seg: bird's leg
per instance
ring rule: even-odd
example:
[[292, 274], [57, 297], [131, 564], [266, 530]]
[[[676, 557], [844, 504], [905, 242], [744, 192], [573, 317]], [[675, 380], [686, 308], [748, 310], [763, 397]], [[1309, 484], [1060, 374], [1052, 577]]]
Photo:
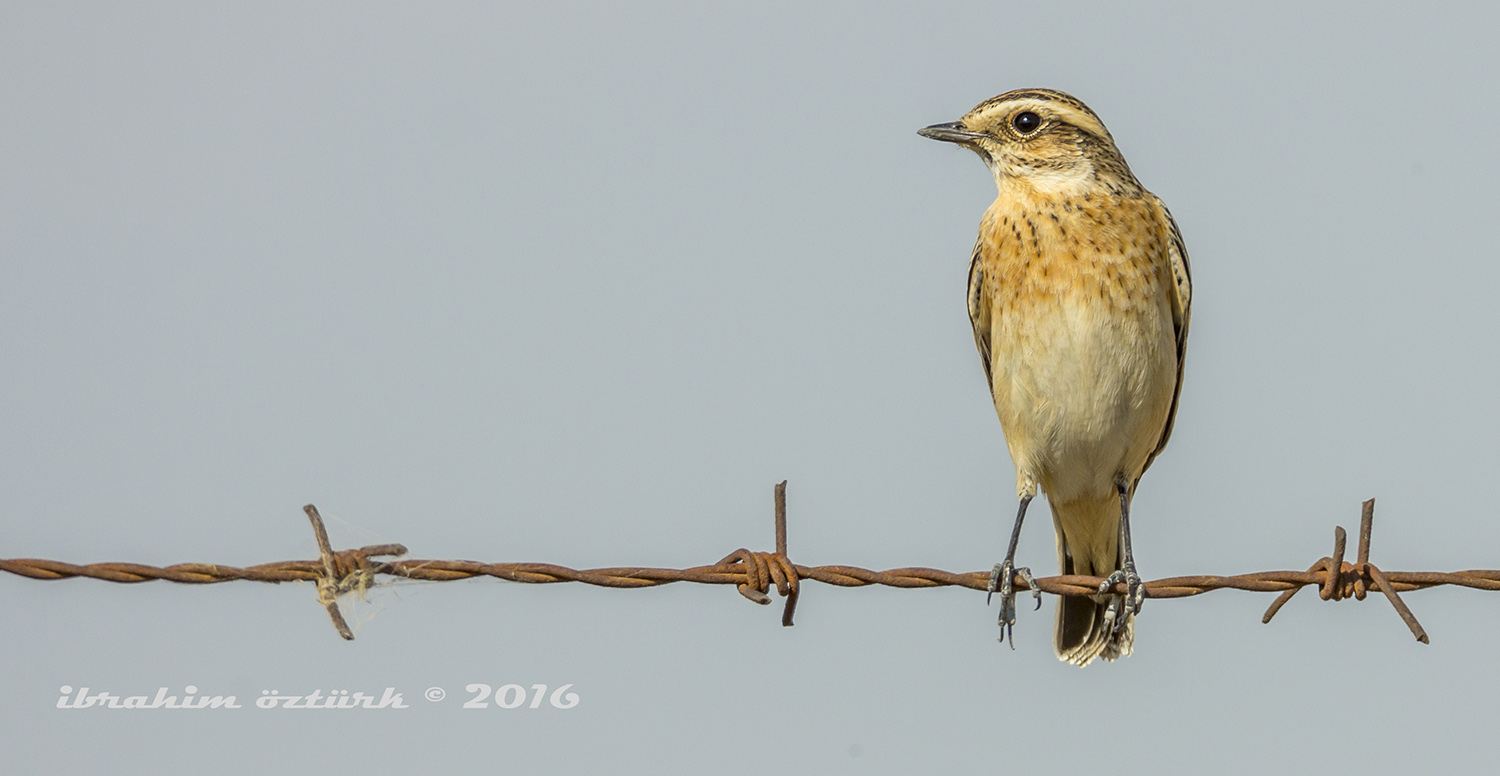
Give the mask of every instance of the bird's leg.
[[1002, 598], [1001, 607], [998, 621], [1002, 630], [1001, 643], [1009, 639], [1014, 650], [1013, 627], [1016, 619], [1015, 594], [1013, 580], [1018, 574], [1027, 585], [1036, 599], [1036, 609], [1041, 607], [1041, 592], [1028, 567], [1016, 568], [1014, 562], [1023, 520], [1034, 493], [1029, 493], [1022, 496], [1007, 554], [1003, 562], [994, 566], [989, 578], [987, 604], [994, 593], [999, 592]]
[[1143, 583], [1137, 572], [1132, 553], [1129, 523], [1129, 498], [1127, 485], [1123, 480], [1116, 483], [1120, 501], [1120, 545], [1123, 557], [1122, 568], [1113, 572], [1100, 586], [1099, 594], [1107, 594], [1116, 583], [1125, 583], [1127, 590], [1124, 596], [1113, 595], [1104, 615], [1106, 623], [1112, 623], [1114, 632], [1121, 632], [1128, 615], [1139, 613], [1145, 596]]

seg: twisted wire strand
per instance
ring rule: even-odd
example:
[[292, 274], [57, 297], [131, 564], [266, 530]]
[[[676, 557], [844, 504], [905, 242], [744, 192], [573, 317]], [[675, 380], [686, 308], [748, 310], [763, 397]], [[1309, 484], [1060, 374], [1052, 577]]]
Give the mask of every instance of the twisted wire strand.
[[[734, 585], [763, 590], [762, 577], [737, 557], [741, 550], [717, 564], [680, 569], [639, 567], [576, 569], [550, 563], [488, 563], [464, 560], [407, 560], [372, 562], [369, 569], [373, 574], [439, 582], [486, 576], [515, 582], [538, 584], [573, 582], [612, 588], [644, 588], [679, 582]], [[318, 582], [325, 576], [322, 560], [294, 560], [239, 567], [218, 564], [186, 563], [161, 567], [117, 562], [74, 564], [54, 560], [17, 558], [0, 560], [0, 570], [36, 580], [55, 580], [79, 577], [119, 583], [141, 583], [161, 580], [189, 584], [210, 584], [243, 580], [265, 582]], [[791, 563], [797, 580], [811, 580], [839, 587], [886, 586], [900, 588], [928, 588], [953, 586], [985, 591], [989, 571], [954, 572], [922, 567], [907, 567], [881, 571], [846, 565], [805, 566]], [[1257, 592], [1283, 592], [1309, 585], [1326, 586], [1328, 573], [1321, 569], [1266, 571], [1227, 576], [1205, 575], [1169, 577], [1146, 582], [1147, 597], [1155, 599], [1183, 598], [1226, 588]], [[1449, 585], [1500, 592], [1500, 570], [1479, 569], [1448, 572], [1382, 572], [1398, 593]], [[1090, 596], [1098, 594], [1102, 577], [1061, 575], [1034, 579], [1043, 592], [1063, 596]], [[752, 553], [763, 558], [780, 558], [770, 553]], [[1112, 592], [1124, 593], [1123, 585], [1117, 584]], [[363, 553], [366, 547], [346, 553]]]
[[[681, 569], [638, 567], [579, 569], [548, 563], [489, 563], [467, 560], [376, 559], [407, 554], [401, 544], [381, 544], [334, 552], [315, 506], [305, 507], [319, 545], [320, 559], [276, 562], [243, 567], [189, 562], [162, 567], [120, 562], [76, 564], [44, 559], [0, 559], [0, 570], [39, 581], [81, 577], [119, 583], [139, 583], [161, 580], [189, 584], [213, 584], [232, 581], [312, 582], [341, 637], [354, 638], [338, 609], [337, 598], [344, 593], [367, 588], [380, 576], [439, 582], [486, 576], [519, 583], [540, 584], [575, 582], [611, 588], [645, 588], [680, 582], [733, 585], [749, 600], [768, 605], [772, 587], [786, 600], [782, 623], [790, 627], [802, 579], [840, 587], [884, 586], [909, 589], [953, 586], [986, 591], [990, 572], [953, 572], [919, 566], [880, 571], [845, 565], [806, 566], [790, 562], [786, 553], [785, 481], [776, 486], [776, 553], [738, 549], [714, 564]], [[1144, 582], [1147, 599], [1183, 598], [1222, 589], [1282, 593], [1262, 617], [1265, 623], [1302, 587], [1313, 585], [1324, 600], [1363, 599], [1372, 588], [1384, 594], [1420, 642], [1429, 639], [1398, 593], [1449, 585], [1500, 592], [1500, 569], [1482, 569], [1447, 572], [1384, 572], [1368, 561], [1374, 499], [1364, 502], [1358, 560], [1344, 561], [1345, 530], [1336, 528], [1334, 555], [1322, 558], [1305, 571], [1266, 571], [1227, 576], [1207, 575], [1171, 577]], [[1060, 596], [1090, 596], [1126, 592], [1124, 584], [1102, 589], [1103, 577], [1060, 575], [1034, 579], [1041, 591]]]

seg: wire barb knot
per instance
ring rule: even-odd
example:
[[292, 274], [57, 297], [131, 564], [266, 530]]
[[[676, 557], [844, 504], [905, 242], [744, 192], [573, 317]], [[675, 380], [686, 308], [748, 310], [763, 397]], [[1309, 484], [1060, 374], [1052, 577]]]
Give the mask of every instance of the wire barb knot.
[[737, 572], [744, 575], [745, 581], [738, 584], [737, 589], [742, 596], [758, 604], [767, 605], [771, 603], [769, 595], [770, 585], [774, 583], [779, 594], [786, 599], [782, 620], [784, 626], [791, 626], [796, 603], [800, 588], [799, 577], [794, 564], [783, 554], [762, 552], [740, 548], [724, 558], [716, 566], [735, 566]]
[[370, 585], [373, 580], [374, 568], [369, 559], [370, 554], [361, 549], [331, 552], [323, 557], [325, 571], [318, 579], [317, 584], [320, 603], [326, 604], [347, 592], [358, 592], [362, 594]]
[[1371, 572], [1373, 565], [1368, 563], [1357, 564], [1345, 561], [1333, 568], [1333, 558], [1325, 558], [1313, 567], [1315, 571], [1322, 571], [1326, 576], [1319, 590], [1320, 599], [1336, 601], [1351, 598], [1363, 601], [1369, 587], [1374, 584]]

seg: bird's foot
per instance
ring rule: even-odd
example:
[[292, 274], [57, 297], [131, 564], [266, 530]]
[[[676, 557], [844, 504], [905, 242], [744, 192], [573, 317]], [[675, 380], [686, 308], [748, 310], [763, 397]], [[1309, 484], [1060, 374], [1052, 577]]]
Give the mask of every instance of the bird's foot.
[[1014, 577], [1019, 575], [1029, 588], [1036, 600], [1036, 609], [1041, 607], [1041, 591], [1028, 567], [1016, 568], [1012, 559], [1008, 558], [1003, 562], [994, 566], [989, 578], [987, 604], [993, 595], [998, 592], [1002, 598], [998, 621], [1002, 631], [1001, 642], [1005, 642], [1009, 637], [1012, 649], [1014, 649], [1013, 626], [1016, 620]]
[[1135, 568], [1133, 563], [1126, 563], [1122, 569], [1114, 571], [1098, 588], [1101, 595], [1109, 594], [1111, 589], [1117, 584], [1125, 583], [1127, 591], [1124, 595], [1110, 595], [1110, 601], [1104, 614], [1105, 622], [1111, 625], [1113, 631], [1118, 634], [1123, 628], [1128, 616], [1139, 613], [1145, 596], [1144, 585]]

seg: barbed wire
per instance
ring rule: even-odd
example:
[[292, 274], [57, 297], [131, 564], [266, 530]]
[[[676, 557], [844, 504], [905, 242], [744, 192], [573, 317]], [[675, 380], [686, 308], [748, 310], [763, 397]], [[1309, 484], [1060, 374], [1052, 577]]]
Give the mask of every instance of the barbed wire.
[[[0, 570], [33, 579], [52, 580], [80, 577], [120, 583], [136, 583], [160, 580], [190, 584], [208, 584], [244, 580], [264, 582], [311, 582], [341, 637], [354, 639], [336, 601], [344, 593], [366, 590], [381, 576], [443, 582], [486, 576], [516, 582], [537, 584], [576, 582], [612, 588], [643, 588], [678, 582], [734, 585], [744, 598], [769, 605], [772, 586], [785, 600], [781, 624], [791, 627], [802, 579], [843, 587], [878, 585], [900, 588], [961, 587], [986, 591], [990, 572], [952, 572], [918, 566], [878, 571], [847, 565], [805, 566], [793, 563], [787, 555], [785, 481], [775, 486], [775, 552], [737, 549], [714, 564], [683, 569], [620, 567], [579, 570], [549, 563], [489, 563], [461, 560], [376, 560], [406, 555], [408, 548], [399, 544], [384, 544], [334, 551], [319, 512], [313, 504], [305, 507], [321, 554], [318, 560], [294, 560], [242, 567], [192, 562], [161, 567], [130, 563], [75, 564], [43, 559], [0, 559]], [[1147, 599], [1175, 599], [1225, 589], [1281, 593], [1261, 618], [1266, 624], [1303, 586], [1316, 585], [1323, 600], [1364, 599], [1372, 589], [1383, 593], [1419, 642], [1428, 643], [1430, 638], [1398, 594], [1447, 584], [1500, 592], [1500, 570], [1470, 570], [1454, 572], [1384, 572], [1368, 561], [1375, 499], [1363, 502], [1357, 561], [1345, 562], [1346, 531], [1336, 526], [1333, 555], [1321, 558], [1305, 571], [1267, 571], [1228, 576], [1178, 576], [1144, 582]], [[1060, 596], [1097, 596], [1103, 577], [1060, 575], [1034, 579], [1041, 591]], [[1125, 585], [1116, 583], [1111, 592], [1125, 594]]]

